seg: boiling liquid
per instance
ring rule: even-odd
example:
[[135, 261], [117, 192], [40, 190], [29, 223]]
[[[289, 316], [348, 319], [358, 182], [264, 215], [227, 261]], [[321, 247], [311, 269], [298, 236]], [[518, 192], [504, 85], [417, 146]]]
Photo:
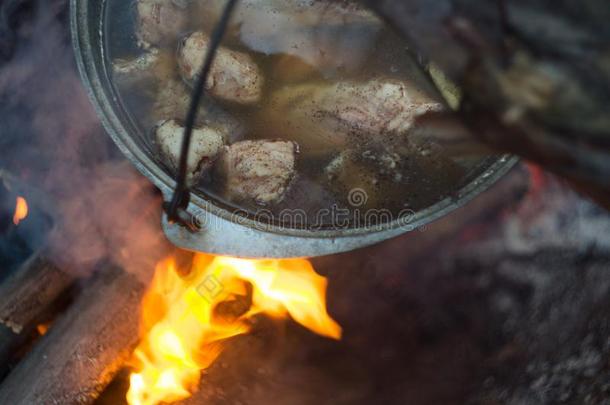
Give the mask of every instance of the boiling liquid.
[[[258, 65], [265, 79], [264, 91], [259, 104], [249, 105], [212, 101], [241, 124], [244, 134], [240, 139], [291, 139], [290, 134], [282, 133], [268, 118], [270, 109], [269, 100], [273, 94], [287, 86], [310, 83], [322, 86], [342, 81], [365, 82], [377, 79], [399, 80], [409, 84], [411, 90], [426, 93], [432, 98], [440, 100], [440, 96], [421, 71], [404, 41], [382, 22], [340, 22], [317, 2], [294, 1], [298, 3], [318, 3], [312, 8], [319, 11], [319, 21], [315, 13], [305, 12], [304, 17], [294, 18], [283, 6], [288, 0], [251, 1], [239, 6], [233, 21], [240, 20], [240, 24], [231, 24], [222, 45], [249, 54]], [[341, 151], [331, 151], [327, 154], [300, 154], [297, 158], [297, 174], [284, 198], [280, 203], [263, 207], [251, 201], [229, 201], [223, 194], [223, 186], [213, 172], [198, 185], [194, 192], [221, 205], [259, 215], [259, 219], [285, 222], [288, 227], [319, 227], [346, 226], [355, 227], [362, 226], [367, 211], [374, 210], [385, 213], [379, 220], [383, 222], [394, 219], [402, 213], [426, 208], [452, 194], [485, 169], [484, 159], [461, 160], [459, 164], [446, 155], [441, 147], [433, 145], [410, 145], [406, 135], [400, 175], [388, 180], [383, 174], [369, 173], [377, 168], [364, 158], [358, 163], [359, 154], [373, 154], [380, 150], [377, 144], [388, 144], [388, 134], [376, 134], [380, 141], [354, 136], [346, 149], [354, 149], [348, 181], [340, 184], [330, 181], [326, 169]], [[151, 129], [157, 123], [151, 116], [152, 105], [159, 90], [171, 80], [179, 80], [175, 55], [181, 39], [193, 31], [211, 32], [223, 2], [201, 0], [190, 2], [183, 11], [188, 18], [188, 24], [172, 39], [157, 47], [165, 60], [165, 74], [145, 80], [115, 80], [115, 88], [119, 99], [149, 147], [150, 154], [173, 175], [174, 171], [165, 164], [157, 152]], [[136, 57], [144, 52], [138, 46], [136, 37], [137, 21], [135, 2], [108, 0], [106, 7], [105, 45], [109, 72], [116, 60]], [[178, 116], [162, 117], [168, 119], [183, 119], [186, 114], [185, 108]], [[340, 225], [334, 213], [340, 212], [342, 216]], [[376, 145], [367, 150], [366, 142]], [[248, 12], [254, 3], [255, 12]], [[371, 182], [371, 176], [380, 180]]]

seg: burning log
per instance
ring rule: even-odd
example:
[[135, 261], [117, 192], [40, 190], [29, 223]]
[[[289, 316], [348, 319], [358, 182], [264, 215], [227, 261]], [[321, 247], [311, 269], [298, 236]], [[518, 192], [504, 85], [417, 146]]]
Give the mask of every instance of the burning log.
[[41, 255], [38, 254], [31, 258], [11, 277], [0, 285], [0, 295], [3, 299], [0, 303], [0, 322], [18, 334], [25, 330], [31, 329], [35, 324], [53, 305], [74, 281], [74, 277], [62, 271]]
[[138, 342], [139, 306], [145, 286], [132, 275], [116, 268], [110, 268], [98, 273], [82, 292], [65, 314], [53, 324], [49, 331], [7, 378], [0, 387], [0, 403], [13, 404], [80, 404], [91, 403], [111, 380]]
[[4, 378], [9, 371], [15, 360], [19, 357], [20, 351], [23, 347], [25, 347], [32, 336], [24, 334], [16, 334], [6, 326], [0, 324], [0, 381]]

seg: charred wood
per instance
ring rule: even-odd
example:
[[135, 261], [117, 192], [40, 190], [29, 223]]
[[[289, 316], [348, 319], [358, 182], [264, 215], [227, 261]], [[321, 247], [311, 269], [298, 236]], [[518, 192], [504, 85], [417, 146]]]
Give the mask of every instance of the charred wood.
[[48, 313], [74, 281], [75, 277], [64, 272], [58, 268], [51, 262], [38, 253], [24, 263], [21, 268], [8, 279], [0, 285], [0, 295], [2, 299], [0, 303], [0, 322], [18, 334], [25, 330], [30, 329]]
[[0, 403], [21, 404], [82, 404], [91, 403], [118, 372], [138, 341], [139, 306], [144, 290], [144, 285], [132, 275], [116, 268], [106, 268], [91, 280], [65, 314], [54, 323], [49, 331], [36, 346], [18, 365], [0, 386]]
[[16, 334], [6, 326], [0, 325], [0, 382], [9, 371], [12, 362], [15, 358], [15, 352], [26, 343], [27, 339], [28, 340], [26, 336], [22, 334]]

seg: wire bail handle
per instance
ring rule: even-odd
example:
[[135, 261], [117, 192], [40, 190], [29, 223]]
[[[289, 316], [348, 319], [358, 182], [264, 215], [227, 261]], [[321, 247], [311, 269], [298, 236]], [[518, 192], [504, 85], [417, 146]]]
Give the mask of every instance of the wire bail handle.
[[205, 91], [207, 80], [218, 48], [226, 31], [230, 18], [238, 0], [227, 0], [220, 19], [213, 31], [210, 41], [210, 45], [206, 53], [202, 67], [194, 86], [185, 123], [185, 127], [181, 147], [178, 171], [176, 179], [176, 185], [171, 200], [163, 204], [169, 223], [178, 223], [193, 232], [200, 230], [201, 226], [193, 215], [188, 213], [187, 209], [190, 202], [191, 192], [187, 180], [187, 165], [193, 129], [198, 113], [198, 108]]

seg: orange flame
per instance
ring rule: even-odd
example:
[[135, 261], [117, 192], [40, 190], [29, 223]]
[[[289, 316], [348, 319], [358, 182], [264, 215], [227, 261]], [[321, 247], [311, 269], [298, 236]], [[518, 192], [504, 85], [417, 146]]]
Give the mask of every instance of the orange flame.
[[27, 202], [23, 197], [19, 196], [18, 196], [16, 200], [16, 206], [13, 218], [13, 222], [15, 225], [19, 225], [20, 221], [26, 218], [28, 214], [28, 207]]
[[[130, 375], [130, 388], [127, 394], [128, 403], [132, 405], [152, 405], [177, 401], [189, 397], [198, 385], [201, 371], [208, 368], [221, 353], [223, 340], [249, 331], [247, 320], [253, 316], [262, 313], [279, 318], [290, 317], [300, 324], [321, 335], [336, 339], [341, 337], [341, 328], [327, 313], [325, 300], [326, 288], [326, 279], [318, 275], [307, 260], [300, 259], [278, 260], [249, 260], [197, 254], [194, 259], [190, 274], [182, 276], [173, 257], [159, 263], [151, 286], [142, 303], [142, 322], [144, 337], [134, 353], [135, 372]], [[238, 304], [245, 303], [241, 311], [234, 310], [240, 305], [229, 306], [233, 311], [227, 310], [221, 311], [219, 304]]]
[[44, 336], [48, 331], [50, 327], [50, 323], [44, 323], [36, 326], [36, 329], [38, 333], [40, 336]]

